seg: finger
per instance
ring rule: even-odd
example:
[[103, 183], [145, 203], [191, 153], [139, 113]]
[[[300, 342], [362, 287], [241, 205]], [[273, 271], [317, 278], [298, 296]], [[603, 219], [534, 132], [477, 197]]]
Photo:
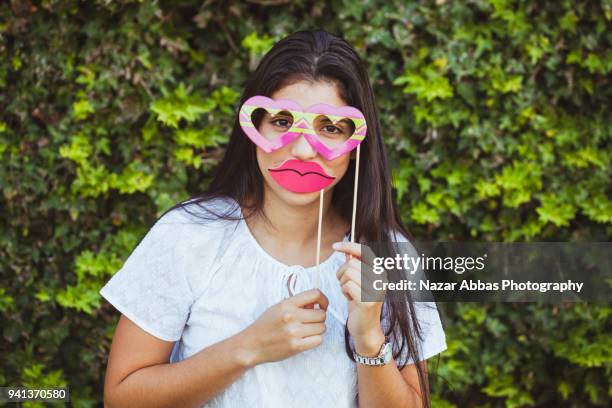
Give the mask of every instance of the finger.
[[371, 272], [371, 267], [355, 259], [348, 261], [340, 267], [336, 274], [341, 284], [345, 283], [348, 279], [353, 280], [360, 286], [363, 287], [372, 286], [375, 278], [378, 279], [379, 277], [374, 275]]
[[[351, 254], [351, 258], [356, 258], [363, 263], [371, 266], [373, 264], [373, 260], [376, 256], [372, 249], [366, 245], [358, 243], [351, 243], [343, 242], [334, 244], [334, 249], [340, 252], [344, 252], [347, 260]], [[336, 248], [335, 244], [339, 244], [340, 245]]]
[[322, 309], [327, 309], [329, 302], [327, 298], [320, 289], [314, 288], [300, 293], [289, 298], [290, 302], [299, 307], [304, 307], [308, 305], [316, 303], [320, 305]]
[[343, 285], [348, 282], [354, 282], [357, 286], [359, 291], [360, 297], [360, 301], [364, 302], [365, 301], [378, 301], [382, 298], [384, 298], [385, 290], [379, 290], [375, 289], [373, 282], [368, 280], [359, 282], [352, 278], [344, 278], [339, 284]]
[[345, 242], [337, 242], [333, 244], [333, 249], [340, 252], [360, 258], [361, 258], [361, 244], [357, 243]]
[[345, 269], [340, 277], [340, 284], [342, 284], [349, 280], [354, 280], [362, 289], [369, 290], [373, 289], [375, 280], [381, 279], [381, 276], [375, 275], [372, 272], [371, 267], [362, 263], [363, 262], [356, 261], [350, 264], [350, 266]]
[[359, 271], [363, 267], [365, 266], [361, 260], [354, 258], [352, 258], [348, 261], [349, 267]]
[[305, 323], [315, 323], [324, 322], [326, 319], [326, 311], [322, 309], [307, 309], [301, 308], [297, 311], [296, 315], [299, 321]]
[[340, 266], [336, 272], [336, 275], [337, 279], [340, 279], [348, 267], [348, 262], [345, 262]]
[[318, 346], [322, 343], [323, 339], [323, 335], [319, 334], [311, 336], [302, 338], [296, 340], [296, 351], [303, 351], [314, 348], [314, 347]]
[[323, 323], [309, 323], [307, 324], [301, 324], [298, 331], [298, 335], [303, 338], [308, 337], [315, 335], [323, 334], [326, 329], [326, 325]]
[[354, 281], [350, 280], [348, 281], [342, 285], [342, 291], [350, 296], [352, 300], [354, 300], [360, 302], [361, 300], [361, 289]]
[[340, 279], [342, 276], [346, 271], [348, 269], [352, 268], [358, 271], [361, 271], [361, 268], [367, 268], [367, 265], [363, 264], [362, 262], [355, 258], [352, 258], [341, 265], [341, 266], [336, 273], [337, 278]]
[[348, 293], [343, 290], [341, 290], [342, 293], [345, 298], [349, 301], [353, 300], [352, 299]]
[[354, 268], [350, 268], [350, 267], [345, 270], [340, 279], [340, 283], [341, 285], [345, 283], [350, 280], [352, 280], [356, 282], [360, 287], [361, 285], [361, 275], [360, 271], [359, 271]]

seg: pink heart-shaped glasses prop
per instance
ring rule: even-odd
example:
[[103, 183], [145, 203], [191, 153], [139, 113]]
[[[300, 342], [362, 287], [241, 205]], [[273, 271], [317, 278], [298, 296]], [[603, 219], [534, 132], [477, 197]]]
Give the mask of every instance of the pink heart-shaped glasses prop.
[[[268, 153], [272, 152], [294, 141], [303, 134], [305, 138], [312, 147], [327, 160], [332, 160], [355, 149], [365, 138], [367, 133], [367, 126], [365, 118], [360, 110], [351, 106], [336, 107], [326, 104], [316, 104], [304, 109], [297, 102], [287, 99], [272, 99], [265, 96], [258, 95], [252, 97], [245, 101], [240, 110], [239, 117], [240, 126], [248, 137], [258, 146]], [[272, 138], [263, 136], [253, 123], [252, 115], [255, 110], [260, 108], [275, 115], [281, 112], [287, 112], [292, 116], [293, 120], [290, 128]], [[331, 146], [322, 139], [314, 128], [315, 121], [322, 116], [327, 118], [334, 124], [349, 119], [354, 125], [354, 132], [345, 140], [337, 141]]]

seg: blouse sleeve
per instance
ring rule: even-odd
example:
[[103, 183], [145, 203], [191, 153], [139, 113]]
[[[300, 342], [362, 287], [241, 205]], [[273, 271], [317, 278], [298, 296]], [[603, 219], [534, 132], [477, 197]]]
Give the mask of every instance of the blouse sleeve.
[[[447, 349], [446, 338], [441, 319], [435, 302], [415, 301], [414, 306], [415, 313], [421, 333], [421, 339], [416, 334], [414, 328], [411, 322], [408, 323], [412, 331], [417, 348], [417, 354], [419, 357], [419, 361], [425, 360], [436, 355]], [[408, 346], [405, 346], [400, 356], [400, 361], [409, 364], [414, 364], [414, 359], [409, 354]], [[403, 234], [396, 232], [395, 238], [397, 242], [410, 242]], [[418, 256], [416, 249], [410, 243], [410, 249], [411, 256]], [[392, 336], [391, 341], [394, 341]]]
[[[435, 302], [415, 302], [415, 311], [420, 328], [422, 339], [415, 336], [416, 344], [420, 348], [418, 351], [419, 361], [425, 360], [438, 354], [447, 349], [446, 338], [438, 310]], [[410, 365], [415, 361], [406, 353], [402, 356], [406, 358]]]
[[174, 215], [170, 212], [161, 217], [151, 228], [131, 253], [123, 265], [102, 288], [99, 293], [120, 312], [144, 330], [157, 338], [167, 341], [176, 341], [180, 338], [189, 314], [193, 298], [190, 286], [183, 269], [177, 261], [176, 251], [180, 236], [179, 229], [180, 223], [172, 221]]

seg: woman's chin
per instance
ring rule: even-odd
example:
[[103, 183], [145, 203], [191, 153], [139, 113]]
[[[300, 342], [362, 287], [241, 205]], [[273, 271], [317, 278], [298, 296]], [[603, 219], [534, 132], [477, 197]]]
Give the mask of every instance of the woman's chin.
[[319, 191], [305, 192], [297, 192], [291, 191], [277, 184], [273, 189], [280, 199], [292, 206], [299, 206], [311, 204], [319, 199]]

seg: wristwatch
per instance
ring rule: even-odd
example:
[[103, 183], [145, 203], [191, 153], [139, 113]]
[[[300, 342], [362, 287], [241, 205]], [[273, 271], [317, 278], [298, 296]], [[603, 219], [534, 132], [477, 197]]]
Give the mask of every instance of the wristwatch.
[[392, 350], [391, 343], [386, 338], [377, 356], [373, 357], [362, 356], [356, 352], [352, 352], [356, 361], [361, 364], [372, 366], [379, 366], [386, 365], [392, 358]]

